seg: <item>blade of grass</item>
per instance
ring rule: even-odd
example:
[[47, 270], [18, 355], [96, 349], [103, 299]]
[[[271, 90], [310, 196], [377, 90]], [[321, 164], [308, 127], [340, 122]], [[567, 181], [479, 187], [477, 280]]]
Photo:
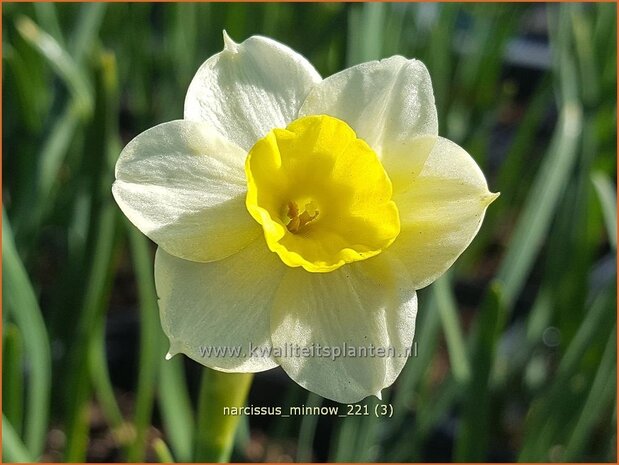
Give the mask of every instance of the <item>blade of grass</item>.
[[251, 18], [249, 9], [244, 5], [237, 3], [230, 3], [222, 12], [225, 17], [224, 21], [226, 30], [230, 33], [230, 35], [234, 40], [237, 37], [246, 37], [249, 33], [249, 24], [253, 18]]
[[332, 447], [332, 450], [330, 454], [330, 462], [343, 462], [348, 463], [353, 461], [354, 452], [359, 421], [360, 421], [359, 417], [354, 416], [350, 416], [345, 418], [342, 418], [336, 433], [335, 434], [336, 441]]
[[[313, 447], [316, 429], [318, 420], [318, 416], [312, 415], [307, 415], [302, 417], [299, 432], [299, 436], [297, 450], [297, 462], [310, 462], [314, 459], [313, 452]], [[310, 392], [304, 405], [311, 407], [321, 407], [323, 400], [323, 398], [311, 392]]]
[[[550, 290], [547, 280], [542, 283], [542, 287], [532, 307], [522, 332], [522, 336], [513, 352], [509, 352], [500, 357], [501, 353], [497, 353], [497, 359], [491, 377], [491, 383], [494, 389], [510, 390], [513, 383], [520, 382], [523, 370], [532, 357], [535, 349], [542, 340], [544, 330], [550, 325], [554, 307]], [[508, 332], [503, 335], [503, 343], [514, 337], [513, 332]]]
[[[414, 344], [418, 343], [420, 348], [417, 356], [408, 360], [396, 384], [390, 401], [393, 405], [394, 416], [386, 425], [387, 432], [386, 436], [393, 439], [395, 446], [386, 452], [387, 461], [404, 461], [413, 456], [416, 445], [412, 443], [419, 437], [419, 417], [428, 406], [420, 400], [419, 385], [425, 380], [429, 379], [427, 375], [438, 349], [439, 336], [441, 327], [441, 321], [434, 292], [420, 291], [419, 296], [420, 307], [424, 307], [424, 311], [419, 313]], [[414, 408], [417, 419], [413, 422], [409, 422]], [[413, 438], [413, 441], [403, 439], [403, 435], [408, 438]]]
[[[550, 74], [546, 74], [542, 79], [527, 104], [525, 114], [517, 123], [513, 137], [497, 176], [497, 180], [492, 185], [500, 186], [501, 198], [501, 205], [509, 206], [509, 208], [489, 208], [483, 223], [492, 224], [508, 223], [514, 212], [513, 207], [519, 206], [528, 193], [531, 185], [522, 183], [522, 178], [530, 178], [537, 167], [536, 162], [538, 157], [532, 158], [531, 155], [547, 148], [540, 146], [539, 135], [543, 120], [547, 113], [547, 109], [553, 102], [553, 98]], [[496, 228], [481, 228], [475, 240], [469, 247], [467, 255], [473, 261], [477, 261], [488, 243], [496, 237]]]
[[[135, 402], [135, 413], [133, 425], [129, 426], [123, 419], [118, 410], [107, 370], [99, 370], [98, 381], [102, 384], [94, 386], [101, 393], [113, 421], [115, 435], [120, 445], [125, 446], [128, 462], [143, 462], [146, 448], [146, 438], [151, 416], [156, 380], [155, 375], [158, 364], [155, 352], [161, 338], [157, 324], [157, 304], [154, 298], [154, 283], [152, 283], [152, 263], [148, 256], [148, 244], [135, 244], [135, 229], [128, 233], [133, 252], [140, 298], [140, 306], [143, 311], [141, 317], [139, 374]], [[99, 94], [104, 108], [101, 115], [107, 144], [102, 154], [106, 159], [103, 164], [106, 169], [109, 183], [103, 182], [101, 187], [104, 192], [105, 204], [115, 207], [110, 198], [111, 174], [116, 157], [120, 150], [117, 117], [118, 111], [118, 76], [115, 55], [107, 51], [101, 51], [99, 55], [100, 63], [100, 79]], [[103, 317], [98, 321], [101, 328], [101, 341], [99, 354], [103, 355], [104, 342]], [[123, 234], [123, 228], [119, 228], [118, 234]]]
[[149, 247], [149, 243], [145, 236], [130, 224], [127, 224], [135, 273], [138, 285], [140, 308], [140, 344], [139, 367], [134, 420], [136, 435], [135, 439], [129, 450], [127, 459], [131, 462], [140, 462], [144, 460], [147, 443], [147, 435], [150, 428], [156, 382], [158, 377], [159, 362], [165, 353], [159, 348], [164, 347], [163, 336], [159, 323], [159, 313], [153, 274], [153, 263]]
[[88, 349], [89, 359], [89, 368], [93, 386], [98, 400], [104, 415], [111, 428], [112, 434], [117, 444], [127, 453], [127, 445], [135, 438], [135, 431], [124, 419], [115, 395], [108, 368], [108, 362], [106, 356], [105, 323], [105, 319], [100, 319], [97, 323], [97, 328], [93, 331], [91, 343]]
[[472, 367], [471, 378], [464, 396], [461, 417], [454, 455], [454, 461], [463, 462], [482, 462], [486, 460], [489, 432], [489, 417], [491, 413], [490, 402], [490, 376], [494, 361], [498, 339], [505, 323], [505, 310], [502, 300], [501, 289], [499, 283], [494, 283], [490, 288], [481, 306], [476, 329], [473, 334]]
[[386, 9], [386, 18], [384, 21], [385, 36], [383, 42], [383, 49], [381, 55], [389, 56], [401, 53], [402, 48], [403, 34], [407, 20], [411, 20], [408, 14], [410, 10], [407, 5], [397, 4], [387, 4]]
[[[572, 376], [579, 372], [578, 367], [583, 357], [605, 331], [611, 325], [615, 315], [613, 301], [616, 295], [616, 287], [611, 286], [595, 297], [578, 331], [572, 340], [560, 362], [552, 383], [543, 395], [538, 395], [535, 402], [531, 408], [525, 426], [525, 434], [519, 457], [519, 461], [527, 461], [548, 459], [548, 453], [552, 445], [558, 441], [557, 434], [569, 421], [569, 415], [575, 411], [575, 402], [582, 402], [581, 396], [575, 397], [566, 389]], [[569, 409], [564, 408], [569, 404]]]
[[[169, 5], [173, 16], [172, 33], [170, 39], [170, 53], [175, 59], [175, 67], [177, 82], [180, 89], [186, 89], [195, 71], [196, 64], [194, 61], [196, 56], [197, 36], [198, 29], [197, 4], [193, 3], [179, 3], [177, 4]], [[206, 8], [209, 5], [199, 5]]]
[[[38, 135], [41, 128], [49, 113], [53, 99], [53, 94], [50, 90], [49, 82], [53, 74], [41, 56], [14, 28], [15, 20], [21, 10], [14, 10], [11, 14], [6, 6], [3, 10], [3, 19], [4, 29], [2, 49], [2, 59], [7, 66], [8, 76], [3, 73], [3, 84], [6, 84], [5, 90], [11, 90], [3, 95], [6, 99], [6, 103], [14, 105], [3, 107], [10, 110], [11, 118], [5, 118], [3, 127], [9, 130], [8, 134], [16, 132], [22, 136], [21, 125], [17, 123], [22, 119], [35, 122], [35, 126], [31, 126], [32, 132], [28, 135]], [[21, 108], [13, 104], [25, 101], [13, 102], [13, 89], [17, 90], [18, 96], [24, 93], [30, 106]], [[30, 140], [30, 144], [19, 145], [17, 150], [31, 162], [31, 152], [34, 140]], [[27, 8], [28, 14], [32, 14], [32, 7]], [[11, 74], [15, 75], [15, 80], [11, 79]], [[21, 69], [11, 69], [12, 66]], [[14, 139], [8, 144], [14, 143]], [[8, 207], [8, 201], [4, 205]], [[26, 114], [32, 112], [31, 116]]]
[[[58, 174], [66, 157], [71, 143], [84, 117], [76, 107], [72, 98], [61, 112], [61, 118], [53, 118], [49, 129], [37, 157], [39, 165], [35, 172], [36, 179], [33, 184], [34, 188], [29, 190], [29, 196], [22, 201], [15, 222], [16, 233], [21, 243], [29, 241], [34, 242], [40, 230], [40, 223], [47, 212], [54, 203], [56, 196], [53, 187], [57, 183]], [[97, 36], [106, 6], [105, 2], [82, 5], [75, 32], [71, 37], [71, 41], [74, 46], [62, 54], [70, 54], [75, 65], [86, 76], [86, 72], [82, 71], [84, 60], [93, 47]]]
[[105, 324], [102, 318], [97, 324], [97, 328], [93, 332], [91, 341], [88, 349], [89, 359], [89, 369], [92, 382], [98, 400], [104, 415], [111, 428], [114, 437], [116, 441], [121, 447], [127, 444], [134, 437], [133, 433], [125, 422], [119, 406], [116, 400], [108, 368], [108, 363], [106, 358], [105, 341]]
[[582, 86], [582, 97], [584, 105], [592, 105], [597, 103], [599, 98], [600, 92], [599, 68], [597, 65], [594, 49], [595, 44], [591, 39], [593, 35], [592, 32], [593, 27], [590, 12], [584, 8], [583, 4], [574, 3], [568, 6], [569, 15], [572, 23], [573, 39], [576, 53], [578, 58], [580, 77], [581, 82], [587, 84]]
[[250, 429], [249, 420], [247, 416], [242, 416], [239, 420], [236, 431], [235, 435], [234, 440], [233, 450], [237, 451], [242, 452], [246, 451], [250, 444], [251, 440], [251, 433]]
[[[599, 95], [601, 96], [600, 103], [602, 104], [606, 103], [616, 109], [616, 102], [607, 96], [616, 95], [617, 71], [617, 51], [616, 42], [608, 40], [611, 37], [616, 37], [617, 33], [617, 5], [612, 3], [605, 4], [600, 3], [595, 5], [596, 17], [593, 36], [595, 45], [593, 48], [597, 56], [596, 61], [600, 67], [598, 78], [600, 78], [601, 90]], [[617, 126], [615, 122], [613, 129]]]
[[566, 444], [566, 449], [562, 458], [564, 461], [577, 461], [582, 460], [585, 449], [586, 443], [597, 423], [603, 418], [602, 413], [611, 403], [616, 392], [616, 341], [617, 333], [615, 328], [609, 338], [607, 344], [592, 385], [577, 422], [569, 439]]
[[455, 30], [455, 23], [460, 6], [456, 4], [450, 4], [446, 3], [439, 6], [438, 13], [439, 17], [433, 26], [430, 39], [427, 48], [426, 62], [431, 73], [439, 120], [439, 128], [444, 128], [447, 116], [447, 103], [450, 99], [452, 73], [454, 62], [452, 52], [453, 35]]
[[80, 13], [75, 23], [74, 31], [70, 38], [68, 51], [78, 65], [82, 64], [89, 52], [93, 49], [107, 9], [107, 3], [103, 2], [95, 2], [91, 3], [85, 3], [80, 6]]
[[[374, 462], [377, 458], [380, 446], [380, 436], [379, 431], [382, 425], [382, 419], [374, 414], [375, 410], [377, 404], [383, 402], [371, 397], [359, 402], [362, 408], [361, 415], [349, 416], [342, 421], [338, 437], [337, 449], [338, 461], [351, 462]], [[388, 396], [388, 388], [383, 391], [383, 395]]]
[[103, 51], [97, 58], [95, 73], [96, 81], [96, 104], [93, 122], [88, 135], [94, 140], [103, 141], [93, 151], [90, 158], [84, 160], [83, 170], [89, 183], [91, 220], [85, 252], [85, 257], [93, 257], [88, 263], [86, 287], [76, 333], [71, 347], [68, 396], [67, 401], [68, 407], [66, 411], [67, 440], [64, 458], [68, 461], [84, 461], [88, 438], [88, 400], [93, 388], [89, 382], [87, 353], [83, 351], [93, 337], [92, 333], [104, 317], [110, 293], [114, 272], [120, 225], [118, 209], [111, 196], [110, 189], [113, 179], [113, 162], [118, 149], [116, 137], [117, 131], [117, 121], [116, 67], [113, 54]]
[[550, 20], [551, 42], [557, 52], [555, 56], [554, 70], [560, 92], [559, 119], [547, 154], [534, 181], [523, 210], [513, 233], [509, 247], [498, 271], [498, 279], [503, 282], [505, 303], [509, 312], [522, 288], [546, 236], [560, 198], [576, 160], [582, 128], [582, 111], [578, 96], [577, 69], [570, 51], [568, 34], [569, 18], [562, 13], [558, 27]]
[[186, 384], [182, 358], [176, 357], [166, 361], [162, 356], [160, 363], [159, 402], [165, 432], [173, 451], [175, 458], [180, 462], [188, 462], [192, 460], [194, 437], [194, 416]]
[[452, 377], [447, 377], [440, 385], [437, 389], [429, 383], [421, 402], [427, 403], [428, 407], [421, 410], [418, 420], [419, 426], [417, 430], [418, 436], [414, 439], [412, 451], [413, 455], [410, 459], [419, 461], [421, 450], [425, 440], [434, 428], [442, 422], [446, 418], [456, 401], [461, 396], [461, 388]]
[[617, 463], [617, 433], [616, 435], [617, 427], [617, 415], [618, 409], [617, 400], [616, 396], [611, 408], [612, 416], [611, 425], [610, 423], [609, 427], [611, 434], [609, 434], [610, 441], [608, 443], [606, 454], [606, 462]]
[[3, 210], [2, 258], [3, 268], [3, 296], [7, 305], [2, 306], [7, 310], [11, 319], [16, 323], [24, 337], [25, 351], [29, 360], [30, 370], [30, 376], [24, 422], [25, 442], [30, 456], [37, 458], [42, 454], [46, 435], [49, 411], [49, 396], [51, 373], [51, 358], [49, 342], [44, 320], [35, 294], [26, 271], [16, 250], [9, 220]]
[[468, 350], [464, 343], [460, 322], [454, 297], [452, 293], [449, 277], [450, 276], [446, 275], [437, 280], [432, 287], [436, 300], [448, 348], [451, 367], [455, 380], [464, 385], [469, 381], [471, 373], [471, 365], [469, 361]]
[[118, 230], [118, 214], [117, 207], [111, 201], [103, 207], [99, 215], [96, 239], [93, 249], [88, 252], [89, 256], [93, 256], [92, 264], [89, 271], [89, 277], [74, 344], [70, 349], [72, 362], [68, 383], [67, 396], [67, 443], [65, 453], [65, 459], [69, 462], [79, 462], [84, 461], [88, 436], [88, 399], [92, 388], [88, 374], [87, 354], [83, 349], [93, 337], [92, 333], [105, 311], [113, 277], [114, 259]]
[[417, 403], [419, 407], [413, 424], [410, 429], [405, 429], [397, 441], [394, 450], [388, 455], [389, 461], [406, 462], [419, 462], [423, 461], [422, 453], [426, 440], [434, 428], [444, 421], [461, 393], [461, 387], [452, 377], [450, 375], [438, 385], [428, 379], [418, 395]]
[[[38, 191], [42, 194], [50, 194], [53, 186], [56, 181], [63, 159], [67, 152], [76, 130], [80, 124], [80, 119], [72, 107], [68, 107], [55, 122], [49, 137], [45, 141], [39, 156], [40, 163], [40, 167], [37, 174], [37, 181]], [[45, 201], [40, 204], [45, 205]], [[40, 215], [44, 214], [41, 210]]]
[[593, 340], [599, 340], [600, 328], [609, 328], [608, 323], [614, 314], [612, 310], [616, 307], [613, 304], [616, 299], [616, 286], [610, 286], [610, 288], [596, 296], [588, 310], [586, 318], [582, 323], [578, 332], [567, 349], [559, 365], [557, 372], [556, 381], [557, 385], [576, 370], [577, 365], [590, 346]]
[[601, 172], [597, 172], [590, 175], [601, 205], [609, 242], [614, 251], [617, 249], [617, 210], [616, 187], [612, 186], [612, 182], [608, 176]]
[[3, 441], [2, 454], [3, 461], [17, 463], [32, 463], [36, 460], [33, 460], [25, 446], [20, 440], [18, 435], [13, 427], [3, 413], [2, 418], [2, 437]]
[[155, 438], [153, 441], [153, 448], [158, 459], [160, 463], [175, 463], [174, 459], [168, 447], [164, 441], [160, 438]]
[[[461, 31], [456, 37], [456, 47], [460, 49], [459, 57], [455, 69], [455, 80], [463, 90], [455, 95], [446, 122], [447, 137], [457, 142], [462, 142], [473, 133], [477, 133], [476, 139], [483, 144], [489, 139], [490, 126], [487, 121], [489, 116], [487, 109], [496, 104], [496, 97], [500, 94], [499, 87], [500, 72], [505, 48], [519, 17], [519, 11], [512, 5], [498, 7], [494, 5], [476, 5], [463, 11], [473, 25], [466, 35]], [[476, 159], [483, 168], [487, 150], [483, 150], [476, 154]]]
[[[46, 116], [50, 98], [48, 94], [42, 91], [43, 85], [37, 86], [35, 80], [42, 80], [42, 76], [31, 76], [32, 71], [17, 49], [9, 43], [2, 43], [2, 57], [4, 69], [3, 82], [7, 89], [11, 85], [15, 95], [15, 113], [13, 117], [21, 116], [20, 122], [32, 133], [38, 133], [41, 129], [45, 114]], [[8, 95], [5, 104], [10, 104]], [[8, 132], [5, 126], [5, 132]]]
[[590, 117], [587, 113], [584, 119], [577, 163], [577, 167], [563, 193], [545, 248], [547, 272], [550, 276], [549, 283], [553, 293], [552, 298], [555, 314], [553, 324], [559, 328], [563, 347], [567, 346], [578, 329], [579, 323], [583, 320], [586, 309], [586, 302], [592, 269], [599, 254], [600, 241], [604, 235], [603, 222], [599, 211], [594, 204], [594, 195], [591, 183], [590, 173], [593, 159], [598, 145], [592, 136], [595, 131], [592, 126]]
[[504, 283], [504, 297], [507, 308], [512, 308], [547, 234], [562, 192], [565, 186], [577, 155], [578, 141], [581, 128], [581, 109], [577, 103], [568, 103], [561, 108], [558, 126], [553, 137], [550, 148], [534, 181], [525, 205], [514, 231], [508, 248], [498, 273], [498, 279]]
[[[364, 400], [362, 404], [366, 405], [370, 414], [366, 415], [360, 417], [353, 459], [356, 462], [362, 462], [371, 463], [376, 461], [380, 449], [381, 441], [381, 436], [380, 432], [384, 424], [383, 419], [374, 414], [375, 410], [377, 404], [383, 404], [383, 402], [373, 397]], [[391, 388], [387, 388], [382, 392], [385, 392]]]
[[536, 145], [539, 128], [542, 124], [545, 112], [552, 100], [552, 88], [550, 78], [547, 74], [539, 84], [528, 104], [524, 116], [519, 122], [503, 166], [499, 174], [497, 185], [501, 186], [501, 196], [507, 204], [515, 203], [519, 189], [524, 190], [530, 186], [523, 186], [521, 181], [526, 168], [530, 163], [528, 155], [533, 151]]
[[23, 400], [24, 378], [24, 367], [23, 363], [24, 351], [24, 346], [23, 339], [18, 327], [12, 323], [8, 323], [3, 327], [4, 332], [2, 358], [3, 359], [2, 368], [2, 410], [7, 419], [13, 426], [18, 435], [21, 435], [23, 423]]
[[423, 303], [425, 311], [419, 313], [414, 344], [419, 344], [420, 348], [418, 356], [408, 360], [397, 382], [392, 399], [394, 411], [399, 413], [387, 424], [393, 435], [399, 433], [404, 427], [406, 415], [411, 407], [411, 400], [415, 397], [418, 387], [432, 363], [433, 358], [437, 350], [441, 321], [434, 292], [420, 294], [419, 301]]
[[34, 3], [33, 6], [37, 21], [41, 24], [43, 29], [47, 31], [58, 43], [59, 45], [64, 46], [64, 38], [58, 18], [56, 5], [53, 3]]
[[82, 70], [66, 50], [51, 36], [40, 28], [29, 18], [25, 16], [21, 16], [16, 21], [16, 27], [24, 39], [34, 47], [46, 60], [50, 66], [64, 82], [71, 93], [77, 109], [80, 114], [88, 115], [92, 112], [93, 102], [92, 91], [89, 81]]
[[265, 3], [264, 5], [263, 14], [264, 12], [261, 28], [265, 35], [271, 37], [277, 34], [279, 25], [284, 18], [284, 11], [288, 9], [288, 5], [279, 3]]
[[360, 63], [381, 58], [383, 43], [385, 19], [386, 5], [382, 3], [365, 3], [352, 5], [349, 11], [349, 32], [347, 54], [347, 64], [350, 66]]

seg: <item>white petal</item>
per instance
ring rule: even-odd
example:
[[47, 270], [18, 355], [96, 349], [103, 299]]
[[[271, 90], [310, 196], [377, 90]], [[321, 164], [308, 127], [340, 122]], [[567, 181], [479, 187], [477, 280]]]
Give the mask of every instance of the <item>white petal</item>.
[[224, 139], [204, 124], [180, 120], [162, 124], [144, 132], [131, 141], [122, 152], [116, 166], [116, 180], [112, 189], [115, 199], [124, 213], [140, 230], [168, 252], [182, 258], [198, 261], [209, 261], [221, 259], [241, 249], [259, 235], [260, 229], [245, 208], [246, 185], [243, 166], [246, 154], [242, 149]]
[[475, 162], [466, 151], [454, 143], [439, 137], [420, 175], [411, 180], [408, 188], [403, 192], [395, 194], [393, 199], [396, 203], [400, 212], [401, 232], [395, 241], [385, 253], [392, 254], [405, 264], [413, 280], [416, 289], [423, 288], [435, 280], [447, 270], [472, 241], [480, 227], [487, 207], [498, 195], [490, 193], [483, 174]]
[[[329, 77], [313, 88], [299, 112], [300, 116], [315, 114], [326, 114], [344, 120], [354, 129], [358, 136], [366, 141], [379, 155], [388, 174], [392, 169], [392, 165], [401, 163], [400, 156], [412, 139], [421, 136], [436, 136], [438, 132], [438, 123], [434, 98], [430, 77], [426, 67], [419, 60], [409, 60], [398, 55], [387, 59], [360, 64]], [[427, 152], [417, 154], [424, 161]], [[417, 155], [409, 150], [411, 156]]]
[[[408, 281], [406, 272], [397, 261], [391, 261], [380, 255], [365, 261], [349, 264], [331, 273], [310, 273], [298, 268], [288, 270], [277, 293], [271, 317], [272, 339], [274, 348], [289, 348], [277, 360], [290, 377], [303, 387], [324, 397], [343, 403], [356, 402], [370, 395], [379, 395], [381, 390], [393, 383], [407, 360], [406, 351], [412, 346], [417, 305], [416, 293]], [[346, 353], [349, 347], [381, 348], [388, 357], [344, 357], [318, 356], [317, 347], [339, 348]], [[315, 352], [312, 356], [302, 350], [312, 347]]]
[[438, 139], [436, 135], [415, 137], [403, 142], [397, 146], [390, 148], [390, 152], [383, 155], [383, 165], [392, 183], [394, 195], [401, 192], [409, 187], [412, 179], [418, 176], [423, 169], [426, 161]]
[[269, 38], [254, 36], [237, 45], [224, 32], [225, 46], [224, 50], [208, 59], [200, 68], [190, 84], [185, 102], [185, 119], [206, 122], [227, 138], [246, 150], [250, 149], [258, 139], [262, 138], [273, 128], [282, 128], [297, 118], [297, 112], [312, 86], [321, 80], [320, 75], [306, 59], [286, 46]]
[[[237, 254], [220, 261], [208, 263], [196, 263], [174, 257], [159, 248], [155, 260], [155, 277], [163, 329], [170, 340], [170, 354], [183, 353], [199, 363], [222, 371], [237, 372], [256, 372], [266, 370], [278, 366], [267, 351], [252, 355], [250, 344], [266, 351], [271, 347], [269, 319], [273, 297], [280, 282], [285, 267], [273, 252], [269, 251], [263, 238], [259, 238]], [[212, 352], [217, 348], [225, 353]], [[210, 357], [207, 350], [211, 350]]]

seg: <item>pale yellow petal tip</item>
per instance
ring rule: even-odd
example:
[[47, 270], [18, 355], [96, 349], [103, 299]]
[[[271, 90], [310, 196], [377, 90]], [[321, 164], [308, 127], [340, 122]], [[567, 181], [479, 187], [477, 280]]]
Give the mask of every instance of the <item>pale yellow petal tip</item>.
[[378, 399], [382, 401], [382, 390], [379, 390], [375, 395]]
[[489, 193], [483, 196], [482, 201], [487, 207], [489, 205], [500, 196], [500, 192], [496, 193]]
[[228, 51], [232, 53], [238, 53], [239, 45], [231, 39], [226, 30], [224, 28], [223, 32], [224, 50], [224, 51]]
[[169, 360], [176, 355], [180, 353], [183, 353], [183, 345], [177, 341], [172, 339], [170, 339], [170, 346], [168, 351], [165, 356], [165, 360]]
[[165, 360], [169, 360], [176, 355], [182, 351], [178, 350], [178, 347], [174, 347], [174, 343], [173, 345], [172, 343], [168, 351], [165, 356]]

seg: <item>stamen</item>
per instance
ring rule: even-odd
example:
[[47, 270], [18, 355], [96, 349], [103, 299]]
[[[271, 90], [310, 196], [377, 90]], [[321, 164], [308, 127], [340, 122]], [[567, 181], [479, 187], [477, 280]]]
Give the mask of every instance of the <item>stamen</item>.
[[316, 219], [319, 213], [314, 202], [310, 201], [305, 204], [304, 210], [300, 212], [297, 203], [293, 201], [289, 201], [287, 206], [288, 208], [286, 215], [290, 220], [287, 225], [287, 229], [292, 233], [295, 234], [301, 231], [307, 225]]

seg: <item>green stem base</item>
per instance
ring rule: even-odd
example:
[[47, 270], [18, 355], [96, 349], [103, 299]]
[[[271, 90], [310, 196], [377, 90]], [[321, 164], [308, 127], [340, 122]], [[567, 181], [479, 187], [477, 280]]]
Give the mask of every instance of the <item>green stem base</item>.
[[236, 415], [224, 415], [224, 407], [243, 407], [245, 403], [253, 377], [253, 373], [225, 373], [205, 368], [203, 374], [199, 395], [195, 455], [195, 462], [225, 463], [229, 461], [233, 449], [234, 439], [240, 416]]

